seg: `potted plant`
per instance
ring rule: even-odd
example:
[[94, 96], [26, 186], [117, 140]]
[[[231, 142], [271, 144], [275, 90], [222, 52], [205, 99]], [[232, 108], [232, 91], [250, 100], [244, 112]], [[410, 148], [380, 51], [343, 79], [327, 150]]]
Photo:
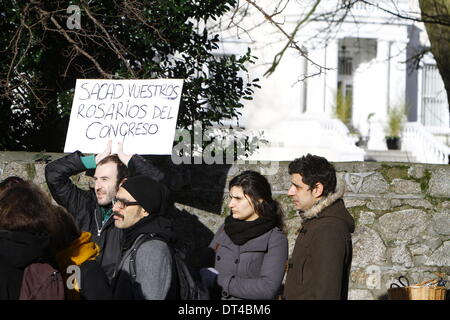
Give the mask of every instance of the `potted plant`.
[[[337, 119], [341, 120], [348, 128], [350, 124], [351, 126], [352, 114], [352, 99], [350, 94], [348, 94], [344, 96], [342, 88], [338, 88], [335, 98], [335, 104], [333, 110], [334, 115]], [[351, 129], [350, 127], [349, 130]]]
[[387, 135], [386, 138], [387, 148], [390, 150], [399, 150], [401, 147], [401, 138], [400, 136], [404, 126], [405, 118], [404, 109], [400, 107], [394, 107], [389, 110], [388, 115]]

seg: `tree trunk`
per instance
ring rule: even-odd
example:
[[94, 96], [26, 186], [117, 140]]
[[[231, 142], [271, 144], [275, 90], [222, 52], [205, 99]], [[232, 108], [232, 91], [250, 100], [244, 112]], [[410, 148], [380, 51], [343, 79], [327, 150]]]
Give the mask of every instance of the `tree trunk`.
[[436, 61], [439, 72], [443, 80], [447, 95], [447, 99], [450, 107], [450, 60], [449, 56], [450, 50], [450, 0], [419, 0], [419, 2], [423, 21], [434, 21], [425, 23], [426, 30], [431, 44], [431, 51]]

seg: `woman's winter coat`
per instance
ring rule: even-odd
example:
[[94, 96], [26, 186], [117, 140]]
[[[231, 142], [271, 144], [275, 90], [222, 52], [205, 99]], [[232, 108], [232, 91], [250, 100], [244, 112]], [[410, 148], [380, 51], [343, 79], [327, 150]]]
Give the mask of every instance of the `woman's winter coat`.
[[217, 277], [217, 282], [221, 289], [222, 299], [274, 299], [279, 292], [282, 281], [284, 276], [285, 266], [288, 254], [288, 244], [286, 236], [280, 229], [276, 227], [265, 233], [248, 241], [241, 246], [234, 244], [224, 230], [224, 224], [219, 229], [209, 246], [215, 251], [215, 268], [219, 273]]
[[19, 298], [24, 270], [27, 266], [33, 263], [43, 263], [49, 261], [49, 248], [50, 240], [48, 236], [44, 235], [36, 235], [25, 232], [17, 232], [0, 230], [0, 300], [18, 300]]

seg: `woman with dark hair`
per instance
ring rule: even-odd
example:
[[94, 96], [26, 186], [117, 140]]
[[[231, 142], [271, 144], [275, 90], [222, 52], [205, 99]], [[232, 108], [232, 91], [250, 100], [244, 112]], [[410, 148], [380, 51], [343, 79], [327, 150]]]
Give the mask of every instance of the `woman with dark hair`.
[[203, 268], [200, 272], [203, 284], [212, 291], [212, 297], [218, 288], [223, 299], [274, 299], [280, 291], [288, 253], [288, 241], [284, 232], [283, 213], [277, 201], [272, 198], [271, 188], [269, 183], [265, 177], [254, 171], [244, 171], [229, 182], [229, 201], [228, 206], [232, 213], [225, 219], [225, 223], [220, 227], [209, 246], [215, 253], [214, 268]]
[[24, 181], [6, 189], [0, 193], [0, 300], [14, 300], [19, 298], [24, 270], [29, 265], [33, 263], [47, 263], [51, 261], [51, 236], [55, 231], [57, 227], [57, 223], [52, 210], [53, 206], [49, 197], [37, 186], [30, 182]]
[[[10, 179], [11, 185], [4, 188], [0, 195], [0, 300], [35, 299], [53, 299], [54, 296], [44, 296], [49, 293], [43, 289], [31, 298], [41, 283], [45, 283], [45, 273], [41, 277], [37, 271], [33, 275], [43, 281], [38, 283], [28, 283], [24, 286], [24, 275], [31, 264], [47, 265], [60, 273], [62, 277], [61, 282], [66, 283], [68, 276], [73, 274], [74, 269], [68, 270], [68, 266], [80, 266], [79, 277], [72, 277], [76, 279], [83, 278], [85, 288], [96, 286], [98, 282], [97, 278], [106, 277], [99, 266], [93, 261], [100, 251], [99, 247], [91, 241], [91, 233], [79, 231], [72, 217], [63, 207], [54, 205], [48, 195], [38, 186], [30, 182]], [[75, 280], [70, 288], [66, 287], [58, 297], [69, 299], [81, 299], [80, 284]], [[97, 298], [94, 294], [88, 298]], [[29, 287], [28, 284], [37, 286]]]

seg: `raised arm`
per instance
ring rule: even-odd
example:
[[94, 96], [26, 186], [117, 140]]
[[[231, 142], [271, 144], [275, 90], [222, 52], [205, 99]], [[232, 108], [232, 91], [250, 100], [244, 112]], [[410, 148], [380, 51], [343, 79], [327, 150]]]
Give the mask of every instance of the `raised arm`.
[[161, 183], [164, 177], [164, 173], [149, 161], [148, 161], [141, 156], [137, 154], [131, 155], [123, 153], [123, 144], [119, 141], [118, 146], [117, 154], [119, 158], [128, 168], [129, 172], [129, 176], [144, 175], [150, 176], [153, 179]]
[[83, 190], [77, 187], [70, 178], [72, 176], [87, 170], [81, 159], [82, 155], [80, 151], [77, 151], [73, 153], [47, 164], [45, 168], [45, 177], [50, 193], [56, 202], [67, 209], [73, 216], [77, 217], [81, 212], [85, 212], [85, 210], [80, 210], [81, 206], [86, 205], [87, 202], [92, 196], [89, 191]]

